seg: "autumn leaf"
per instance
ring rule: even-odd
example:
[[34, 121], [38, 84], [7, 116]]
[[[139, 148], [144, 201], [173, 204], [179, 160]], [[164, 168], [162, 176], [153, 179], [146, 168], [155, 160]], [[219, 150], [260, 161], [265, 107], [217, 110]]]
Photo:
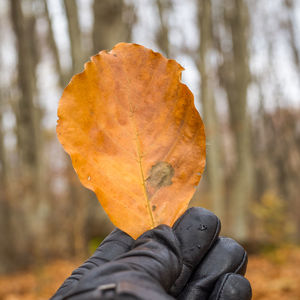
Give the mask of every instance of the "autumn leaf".
[[86, 63], [84, 71], [74, 76], [64, 91], [59, 103], [57, 132], [58, 137], [66, 152], [70, 154], [74, 168], [84, 186], [94, 191], [113, 224], [136, 238], [145, 231], [160, 224], [172, 225], [177, 218], [185, 211], [199, 181], [205, 165], [205, 137], [203, 123], [195, 107], [192, 93], [180, 80], [183, 69], [176, 61], [167, 59], [160, 54], [137, 44], [120, 43], [109, 52], [103, 51], [92, 57], [90, 62]]

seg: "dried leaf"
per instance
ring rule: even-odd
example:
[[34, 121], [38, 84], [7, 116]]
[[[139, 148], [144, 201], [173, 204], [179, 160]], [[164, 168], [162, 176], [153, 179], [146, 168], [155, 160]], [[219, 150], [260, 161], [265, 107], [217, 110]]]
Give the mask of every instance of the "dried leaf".
[[59, 103], [57, 133], [60, 141], [64, 148], [71, 156], [73, 165], [83, 185], [95, 192], [104, 209], [114, 224], [135, 238], [145, 231], [159, 224], [171, 225], [185, 211], [199, 181], [205, 165], [205, 137], [203, 123], [194, 105], [193, 96], [188, 87], [180, 82], [181, 73], [183, 69], [176, 61], [167, 59], [160, 54], [139, 45], [120, 43], [109, 52], [103, 51], [91, 58], [91, 62], [85, 63], [85, 71], [74, 76], [65, 90]]

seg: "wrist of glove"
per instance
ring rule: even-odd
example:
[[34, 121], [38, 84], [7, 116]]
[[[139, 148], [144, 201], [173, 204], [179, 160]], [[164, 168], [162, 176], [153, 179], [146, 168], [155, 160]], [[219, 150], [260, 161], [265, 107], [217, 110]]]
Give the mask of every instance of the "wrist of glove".
[[249, 283], [243, 276], [246, 270], [247, 256], [243, 248], [231, 239], [219, 237], [220, 223], [216, 216], [203, 208], [191, 208], [180, 217], [172, 228], [162, 225], [146, 232], [135, 241], [125, 233], [117, 229], [112, 232], [103, 242], [89, 260], [73, 272], [56, 293], [51, 300], [68, 299], [72, 300], [83, 299], [132, 299], [153, 300], [179, 299], [240, 300], [251, 300], [251, 288]]

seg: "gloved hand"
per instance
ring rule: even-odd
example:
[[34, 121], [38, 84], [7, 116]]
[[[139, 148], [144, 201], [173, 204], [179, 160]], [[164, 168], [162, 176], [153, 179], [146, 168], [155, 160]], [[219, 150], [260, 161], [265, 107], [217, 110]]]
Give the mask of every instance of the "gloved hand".
[[117, 228], [105, 239], [92, 256], [67, 279], [51, 299], [56, 300], [66, 299], [71, 300], [121, 299], [160, 300], [175, 299], [192, 300], [196, 299], [205, 300], [251, 300], [251, 288], [249, 282], [243, 276], [246, 270], [247, 256], [243, 248], [233, 240], [228, 238], [218, 237], [220, 229], [220, 223], [217, 217], [209, 211], [202, 208], [191, 208], [184, 213], [171, 228], [165, 225], [161, 225], [144, 233], [136, 241]]

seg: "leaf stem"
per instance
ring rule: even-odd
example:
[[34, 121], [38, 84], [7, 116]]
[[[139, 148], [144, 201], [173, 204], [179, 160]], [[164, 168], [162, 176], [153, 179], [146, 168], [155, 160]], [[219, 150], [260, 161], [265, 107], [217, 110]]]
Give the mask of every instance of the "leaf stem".
[[130, 102], [130, 108], [132, 116], [132, 120], [134, 125], [135, 134], [136, 138], [135, 137], [136, 142], [138, 158], [138, 161], [140, 169], [142, 180], [142, 182], [143, 190], [147, 205], [147, 209], [151, 219], [151, 228], [154, 228], [155, 226], [155, 222], [151, 207], [149, 197], [148, 199], [147, 189], [146, 189], [144, 173], [142, 163], [142, 153], [140, 143], [139, 136], [136, 124], [135, 125], [134, 115], [134, 111], [132, 107], [132, 105]]

